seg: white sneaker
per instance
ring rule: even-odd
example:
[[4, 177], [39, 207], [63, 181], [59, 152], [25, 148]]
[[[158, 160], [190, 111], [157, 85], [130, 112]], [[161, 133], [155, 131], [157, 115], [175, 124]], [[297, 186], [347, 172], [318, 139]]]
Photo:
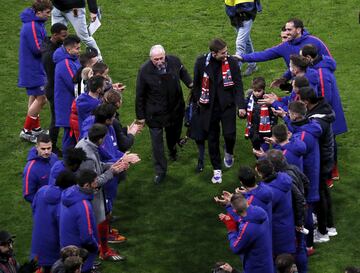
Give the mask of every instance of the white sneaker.
[[227, 168], [231, 168], [233, 166], [234, 162], [234, 156], [226, 152], [225, 151], [224, 159], [223, 159], [225, 167]]
[[338, 234], [336, 228], [334, 227], [329, 227], [331, 228], [327, 228], [328, 234], [328, 235], [332, 237], [337, 235]]
[[213, 176], [211, 180], [213, 184], [220, 183], [218, 184], [222, 183], [222, 171], [220, 170], [214, 170], [214, 172]]
[[328, 242], [330, 239], [328, 234], [322, 235], [324, 234], [322, 234], [318, 231], [317, 230], [314, 236], [314, 243], [321, 243]]

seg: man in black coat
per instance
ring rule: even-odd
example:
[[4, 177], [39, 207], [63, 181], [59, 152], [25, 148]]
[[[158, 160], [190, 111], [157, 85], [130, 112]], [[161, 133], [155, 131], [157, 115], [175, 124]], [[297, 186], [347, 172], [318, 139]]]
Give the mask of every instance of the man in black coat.
[[176, 160], [177, 153], [176, 149], [176, 145], [180, 138], [185, 107], [180, 80], [189, 88], [192, 88], [193, 84], [192, 80], [186, 69], [178, 57], [166, 55], [164, 48], [160, 45], [154, 45], [150, 50], [150, 60], [144, 63], [140, 69], [137, 77], [136, 98], [136, 115], [139, 123], [145, 122], [149, 128], [152, 144], [152, 150], [156, 175], [154, 179], [154, 183], [159, 183], [165, 178], [167, 169], [167, 163], [164, 152], [163, 135], [163, 130], [165, 129], [167, 145], [171, 159]]
[[64, 39], [68, 36], [68, 30], [66, 26], [60, 23], [57, 23], [51, 26], [51, 37], [45, 41], [44, 49], [43, 47], [42, 52], [42, 61], [47, 77], [47, 83], [45, 88], [46, 92], [46, 96], [50, 104], [51, 116], [51, 120], [49, 128], [49, 133], [53, 146], [53, 152], [59, 155], [59, 150], [57, 147], [57, 141], [59, 133], [59, 128], [55, 126], [55, 119], [54, 96], [54, 82], [55, 68], [55, 64], [53, 60], [53, 55], [56, 49], [60, 47], [63, 43]]
[[213, 39], [209, 45], [210, 53], [204, 55], [198, 58], [195, 64], [194, 73], [194, 98], [200, 106], [200, 116], [202, 127], [208, 138], [209, 154], [214, 173], [212, 180], [213, 183], [222, 183], [222, 170], [219, 144], [220, 130], [220, 122], [221, 124], [226, 147], [224, 161], [225, 167], [230, 168], [234, 162], [233, 153], [236, 137], [236, 116], [238, 108], [239, 116], [244, 117], [246, 113], [242, 81], [238, 62], [232, 57], [228, 55], [226, 43], [220, 39]]
[[306, 116], [310, 119], [315, 119], [321, 126], [322, 130], [322, 134], [319, 139], [320, 155], [320, 172], [319, 191], [320, 199], [316, 206], [316, 210], [318, 223], [318, 230], [314, 237], [314, 242], [320, 243], [329, 241], [329, 235], [334, 236], [338, 234], [334, 225], [332, 210], [332, 201], [329, 189], [328, 189], [326, 181], [331, 178], [331, 174], [334, 164], [334, 140], [332, 128], [332, 124], [335, 120], [335, 114], [331, 106], [326, 101], [324, 97], [317, 97], [315, 91], [310, 87], [304, 87], [299, 90], [300, 99], [306, 104], [307, 110]]

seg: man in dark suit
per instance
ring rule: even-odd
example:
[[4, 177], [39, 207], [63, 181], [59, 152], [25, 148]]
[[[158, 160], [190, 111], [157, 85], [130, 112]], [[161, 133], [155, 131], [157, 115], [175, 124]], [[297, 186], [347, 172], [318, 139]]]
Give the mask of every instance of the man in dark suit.
[[222, 183], [222, 170], [219, 144], [220, 130], [220, 122], [225, 142], [225, 150], [224, 163], [225, 167], [230, 168], [233, 164], [234, 160], [233, 153], [236, 137], [236, 120], [237, 108], [239, 116], [245, 117], [246, 113], [242, 82], [240, 71], [237, 60], [228, 55], [226, 43], [222, 40], [217, 38], [212, 40], [209, 45], [210, 52], [198, 58], [195, 64], [194, 73], [194, 93], [195, 99], [200, 106], [200, 117], [203, 129], [206, 133], [208, 138], [209, 154], [214, 173], [212, 180], [213, 183]]
[[164, 154], [163, 131], [165, 128], [167, 146], [169, 150], [169, 155], [172, 160], [176, 160], [177, 156], [176, 145], [180, 138], [185, 107], [180, 80], [190, 89], [193, 85], [192, 79], [178, 57], [166, 55], [164, 48], [160, 45], [154, 45], [150, 50], [150, 60], [144, 63], [140, 69], [138, 74], [136, 92], [136, 114], [138, 122], [147, 124], [149, 128], [152, 144], [152, 150], [156, 174], [154, 178], [154, 183], [159, 183], [165, 178], [167, 169], [167, 161]]

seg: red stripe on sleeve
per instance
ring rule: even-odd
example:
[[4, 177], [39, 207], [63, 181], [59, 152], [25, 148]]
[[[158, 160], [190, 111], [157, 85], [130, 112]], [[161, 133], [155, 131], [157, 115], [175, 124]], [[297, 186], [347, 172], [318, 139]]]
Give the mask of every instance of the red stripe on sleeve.
[[283, 155], [285, 156], [287, 152], [287, 149], [283, 150]]
[[91, 235], [93, 232], [90, 219], [90, 215], [88, 205], [86, 201], [84, 200], [83, 199], [83, 204], [85, 208], [87, 221], [88, 229], [89, 234]]
[[325, 97], [324, 83], [323, 76], [322, 68], [320, 68], [319, 71], [320, 84], [321, 88], [321, 93], [322, 97]]
[[252, 204], [250, 203], [252, 203], [254, 199], [254, 195], [251, 195], [249, 199], [247, 200], [247, 204], [250, 205]]
[[246, 222], [240, 234], [234, 244], [234, 247], [236, 247], [242, 238], [243, 235], [247, 227], [249, 222]]
[[306, 132], [304, 130], [301, 135], [301, 140], [303, 141], [305, 137]]
[[38, 49], [39, 51], [40, 49], [40, 45], [37, 38], [35, 25], [35, 21], [32, 21], [32, 31], [34, 39], [36, 46]]
[[323, 41], [317, 37], [312, 35], [308, 36], [311, 37], [317, 40], [322, 43], [322, 44], [325, 48], [330, 57], [333, 58], [330, 52], [330, 51]]
[[31, 169], [35, 162], [35, 160], [32, 160], [27, 170], [25, 182], [25, 195], [29, 194], [29, 177], [31, 170]]
[[72, 79], [74, 76], [74, 75], [70, 67], [69, 60], [67, 59], [65, 59], [65, 63], [68, 71]]

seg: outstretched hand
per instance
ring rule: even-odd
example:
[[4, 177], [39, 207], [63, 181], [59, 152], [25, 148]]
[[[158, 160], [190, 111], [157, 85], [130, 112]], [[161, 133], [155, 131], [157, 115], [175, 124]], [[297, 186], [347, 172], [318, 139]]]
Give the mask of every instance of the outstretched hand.
[[278, 96], [274, 93], [269, 93], [271, 94], [264, 94], [263, 98], [258, 100], [258, 103], [263, 104], [270, 105], [276, 101], [278, 100]]
[[133, 122], [132, 124], [127, 127], [127, 133], [132, 135], [136, 135], [136, 134], [140, 133], [144, 126], [143, 124], [138, 124], [140, 123]]
[[243, 61], [243, 57], [239, 55], [235, 54], [233, 55], [232, 56], [232, 57], [239, 61]]
[[287, 114], [287, 112], [280, 107], [277, 109], [276, 109], [272, 107], [271, 109], [274, 114], [275, 115], [279, 117], [284, 118]]
[[265, 152], [261, 147], [260, 150], [253, 149], [253, 154], [258, 158], [264, 157], [266, 154]]

